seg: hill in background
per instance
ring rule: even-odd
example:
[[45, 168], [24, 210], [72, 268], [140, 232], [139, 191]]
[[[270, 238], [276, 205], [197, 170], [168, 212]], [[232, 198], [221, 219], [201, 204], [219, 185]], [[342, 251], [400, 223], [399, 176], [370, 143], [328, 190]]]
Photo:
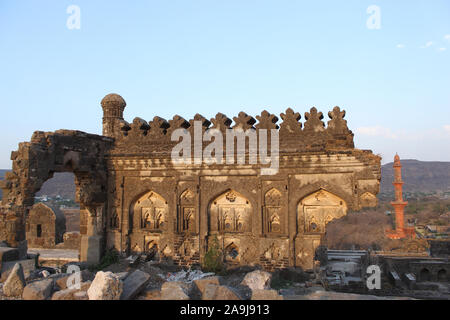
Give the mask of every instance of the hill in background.
[[[402, 178], [404, 182], [403, 189], [404, 193], [416, 194], [416, 196], [424, 196], [428, 194], [444, 193], [446, 192], [450, 196], [450, 162], [439, 162], [411, 160], [401, 160], [402, 168]], [[379, 199], [382, 199], [387, 196], [393, 199], [394, 189], [392, 183], [394, 179], [394, 174], [393, 163], [391, 162], [382, 166], [381, 171], [382, 181], [381, 179]]]
[[[61, 173], [55, 173], [52, 179], [46, 181], [39, 192], [35, 196], [41, 196], [46, 195], [52, 197], [60, 196], [65, 199], [75, 200], [75, 190], [74, 177], [73, 173], [68, 173], [65, 172]], [[11, 170], [0, 170], [0, 179], [4, 178], [6, 172]], [[0, 188], [0, 196], [2, 196], [2, 191]]]

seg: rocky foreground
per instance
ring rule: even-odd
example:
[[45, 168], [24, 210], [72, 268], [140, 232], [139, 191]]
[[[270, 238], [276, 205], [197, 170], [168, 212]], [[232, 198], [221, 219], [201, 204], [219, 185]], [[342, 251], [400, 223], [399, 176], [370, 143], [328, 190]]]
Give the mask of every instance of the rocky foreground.
[[293, 268], [271, 273], [253, 268], [241, 268], [218, 275], [211, 273], [204, 273], [199, 270], [185, 270], [173, 265], [151, 262], [137, 263], [124, 260], [111, 266], [104, 270], [95, 272], [87, 269], [73, 273], [51, 273], [49, 268], [42, 270], [36, 270], [25, 279], [24, 272], [21, 264], [17, 263], [9, 273], [6, 281], [0, 284], [0, 300], [158, 300], [360, 300], [405, 299], [391, 297], [387, 298], [368, 295], [351, 294], [325, 291], [320, 284], [311, 279], [310, 275]]

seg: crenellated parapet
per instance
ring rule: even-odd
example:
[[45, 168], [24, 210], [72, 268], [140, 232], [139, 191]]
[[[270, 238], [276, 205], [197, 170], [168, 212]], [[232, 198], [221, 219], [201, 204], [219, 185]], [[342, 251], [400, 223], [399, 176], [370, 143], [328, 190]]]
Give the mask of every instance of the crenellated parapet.
[[[237, 116], [230, 117], [222, 113], [217, 113], [215, 117], [208, 120], [200, 114], [196, 114], [193, 119], [187, 120], [176, 114], [170, 121], [156, 116], [151, 121], [146, 121], [140, 118], [135, 118], [131, 124], [121, 119], [115, 137], [116, 141], [113, 152], [122, 153], [125, 148], [128, 153], [153, 151], [158, 152], [169, 152], [179, 142], [176, 138], [172, 142], [172, 135], [177, 129], [186, 130], [192, 136], [200, 134], [200, 140], [206, 132], [212, 133], [215, 129], [221, 132], [224, 140], [223, 145], [225, 146], [226, 132], [232, 130], [241, 130], [245, 133], [255, 132], [258, 137], [262, 129], [270, 136], [273, 129], [279, 134], [280, 152], [300, 152], [354, 149], [353, 133], [347, 126], [345, 118], [345, 111], [336, 106], [328, 114], [329, 120], [325, 125], [323, 113], [314, 107], [304, 114], [303, 123], [301, 114], [290, 108], [280, 115], [281, 121], [278, 116], [265, 110], [254, 117], [244, 112], [240, 112]], [[200, 122], [201, 131], [196, 132], [194, 129], [196, 120]]]

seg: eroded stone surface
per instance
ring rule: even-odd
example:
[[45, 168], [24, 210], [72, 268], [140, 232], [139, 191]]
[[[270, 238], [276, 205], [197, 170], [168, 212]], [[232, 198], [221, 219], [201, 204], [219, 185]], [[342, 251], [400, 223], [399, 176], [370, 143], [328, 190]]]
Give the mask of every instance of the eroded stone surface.
[[119, 300], [121, 295], [123, 291], [123, 284], [121, 280], [117, 276], [111, 272], [107, 272], [99, 271], [96, 275], [94, 280], [91, 285], [87, 291], [90, 300]]
[[123, 282], [123, 292], [121, 296], [121, 300], [129, 300], [135, 298], [146, 286], [150, 280], [150, 275], [146, 273], [139, 270], [137, 270], [132, 273], [126, 277], [126, 278]]
[[5, 283], [4, 282], [3, 290], [4, 294], [9, 297], [17, 297], [22, 295], [24, 288], [26, 284], [22, 266], [18, 263], [16, 263], [14, 267], [10, 273]]
[[244, 278], [241, 284], [249, 287], [252, 291], [255, 290], [261, 290], [270, 289], [271, 280], [272, 276], [270, 273], [263, 271], [259, 270], [255, 270], [255, 271], [248, 273]]
[[35, 281], [30, 283], [25, 286], [23, 293], [23, 299], [26, 300], [44, 300], [48, 299], [51, 295], [53, 290], [54, 283], [54, 279], [44, 279], [46, 280]]
[[[29, 142], [21, 143], [11, 156], [13, 169], [0, 184], [4, 194], [0, 208], [0, 241], [6, 241], [9, 245], [26, 249], [26, 218], [34, 203], [34, 195], [55, 172], [73, 171], [75, 175], [76, 199], [80, 204], [80, 259], [94, 264], [99, 262], [104, 248], [114, 248], [126, 254], [143, 254], [150, 259], [157, 260], [169, 258], [179, 265], [188, 266], [199, 264], [217, 235], [227, 266], [258, 264], [268, 271], [293, 266], [312, 269], [315, 250], [320, 244], [329, 222], [344, 216], [348, 211], [376, 205], [380, 176], [380, 158], [370, 151], [354, 149], [353, 136], [344, 118], [346, 112], [337, 107], [328, 113], [330, 119], [325, 127], [324, 114], [314, 107], [304, 114], [305, 124], [300, 123], [301, 113], [289, 108], [281, 117], [280, 130], [277, 116], [265, 110], [255, 117], [242, 112], [235, 118], [221, 113], [209, 120], [198, 114], [188, 121], [177, 115], [168, 120], [152, 115], [149, 121], [137, 117], [130, 123], [123, 119], [125, 100], [115, 93], [103, 98], [103, 137], [72, 130], [60, 130], [53, 132], [35, 132]], [[262, 169], [269, 167], [261, 163], [249, 164], [247, 158], [259, 152], [246, 143], [244, 165], [236, 163], [238, 154], [231, 165], [226, 162], [209, 165], [194, 161], [189, 165], [177, 165], [172, 162], [172, 152], [179, 142], [170, 138], [179, 128], [190, 134], [192, 143], [196, 142], [201, 152], [211, 144], [202, 135], [220, 132], [223, 136], [224, 155], [227, 149], [226, 134], [228, 128], [253, 130], [257, 138], [269, 130], [268, 145], [270, 151], [271, 136], [279, 135], [279, 166], [274, 175], [264, 174]]]
[[178, 282], [175, 281], [171, 282], [166, 282], [162, 285], [161, 290], [161, 300], [188, 300], [190, 299], [189, 294], [191, 290], [191, 286], [183, 282]]
[[87, 293], [87, 291], [90, 287], [92, 283], [92, 281], [87, 281], [80, 284], [80, 288], [74, 288], [61, 290], [54, 293], [52, 297], [52, 300], [89, 300]]

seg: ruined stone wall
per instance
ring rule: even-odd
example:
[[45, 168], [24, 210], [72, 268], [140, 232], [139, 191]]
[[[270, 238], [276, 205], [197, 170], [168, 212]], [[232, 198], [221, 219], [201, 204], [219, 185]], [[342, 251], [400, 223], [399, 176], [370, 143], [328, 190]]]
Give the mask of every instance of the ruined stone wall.
[[[88, 134], [78, 131], [60, 130], [55, 132], [46, 132], [36, 131], [29, 142], [19, 143], [19, 149], [11, 153], [12, 167], [12, 172], [8, 172], [4, 180], [0, 181], [0, 187], [4, 193], [0, 207], [0, 221], [6, 225], [1, 227], [0, 239], [7, 242], [10, 246], [22, 248], [22, 255], [26, 254], [26, 246], [25, 225], [30, 210], [34, 203], [34, 197], [45, 181], [51, 178], [54, 172], [71, 172], [75, 173], [76, 195], [76, 201], [79, 202], [85, 216], [86, 224], [92, 228], [85, 226], [81, 232], [85, 237], [85, 245], [81, 247], [81, 252], [84, 259], [99, 260], [104, 243], [103, 238], [104, 230], [102, 224], [107, 190], [106, 186], [107, 176], [105, 154], [112, 144], [113, 139], [106, 137]], [[94, 246], [88, 245], [89, 241], [97, 244], [94, 249], [95, 253], [87, 251]], [[99, 238], [93, 240], [93, 236]]]
[[[103, 136], [91, 135], [77, 131], [60, 130], [53, 133], [36, 132], [30, 142], [20, 144], [18, 152], [12, 152], [13, 172], [0, 182], [4, 195], [0, 211], [0, 222], [5, 225], [0, 235], [12, 245], [19, 245], [25, 238], [25, 219], [33, 203], [34, 195], [53, 172], [74, 171], [77, 189], [76, 198], [80, 205], [81, 260], [98, 262], [105, 245], [125, 253], [144, 252], [158, 259], [169, 258], [182, 265], [200, 264], [212, 240], [217, 238], [224, 254], [224, 261], [230, 265], [246, 265], [259, 264], [269, 270], [293, 265], [312, 269], [315, 248], [320, 244], [329, 221], [342, 217], [349, 209], [357, 210], [365, 206], [375, 206], [380, 180], [380, 158], [371, 152], [354, 148], [353, 134], [347, 127], [344, 111], [337, 107], [328, 113], [329, 120], [325, 126], [323, 114], [314, 107], [304, 114], [305, 122], [300, 122], [301, 114], [290, 109], [280, 115], [282, 122], [278, 125], [278, 116], [265, 111], [254, 118], [242, 112], [232, 119], [219, 112], [211, 121], [198, 114], [188, 121], [177, 115], [168, 121], [156, 116], [149, 122], [136, 117], [131, 124], [122, 119], [126, 103], [120, 96], [112, 94], [103, 99]], [[172, 162], [172, 152], [180, 141], [180, 132], [189, 134], [188, 148], [182, 151], [192, 153], [191, 164]], [[223, 147], [223, 162], [209, 164], [202, 160], [202, 151], [209, 147], [212, 140]], [[245, 132], [247, 136], [243, 153], [225, 138], [230, 133]], [[273, 149], [279, 144], [279, 152], [268, 164], [262, 163], [260, 147], [266, 139], [269, 158]], [[233, 164], [226, 160], [227, 149], [233, 156]], [[268, 170], [275, 161], [279, 165]]]
[[34, 205], [31, 209], [27, 218], [26, 225], [26, 237], [28, 244], [28, 248], [54, 248], [56, 243], [56, 216], [52, 209], [44, 204], [40, 203]]
[[[376, 195], [379, 191], [380, 169], [380, 158], [368, 151], [354, 149], [353, 136], [343, 119], [345, 112], [336, 107], [329, 114], [330, 120], [326, 128], [323, 115], [314, 108], [305, 114], [306, 123], [300, 123], [300, 114], [289, 109], [281, 115], [283, 121], [278, 128], [278, 117], [264, 110], [256, 119], [242, 112], [232, 120], [220, 112], [210, 121], [198, 114], [189, 122], [178, 115], [168, 121], [156, 116], [149, 122], [137, 117], [131, 124], [122, 119], [114, 131], [115, 143], [107, 157], [108, 169], [107, 246], [129, 253], [158, 251], [158, 258], [169, 257], [179, 264], [188, 265], [200, 263], [212, 240], [216, 237], [224, 254], [224, 261], [229, 265], [261, 265], [268, 270], [297, 265], [307, 269], [312, 269], [315, 248], [321, 243], [328, 221], [342, 217], [349, 209], [356, 210], [377, 204]], [[225, 164], [225, 156], [227, 148], [226, 131], [230, 129], [254, 130], [259, 142], [261, 129], [269, 130], [269, 153], [272, 128], [279, 134], [279, 171], [273, 175], [261, 175], [261, 169], [269, 165], [249, 164], [249, 158], [253, 150], [246, 143], [245, 164]], [[213, 129], [223, 132], [224, 164], [195, 163], [195, 156], [191, 164], [175, 164], [171, 158], [171, 151], [180, 141], [171, 141], [172, 132], [180, 128], [191, 134], [194, 143], [196, 133], [202, 135]], [[209, 143], [204, 141], [199, 143], [203, 151]], [[195, 121], [200, 121], [201, 127], [195, 127]], [[192, 144], [191, 155], [195, 155], [195, 148]]]

